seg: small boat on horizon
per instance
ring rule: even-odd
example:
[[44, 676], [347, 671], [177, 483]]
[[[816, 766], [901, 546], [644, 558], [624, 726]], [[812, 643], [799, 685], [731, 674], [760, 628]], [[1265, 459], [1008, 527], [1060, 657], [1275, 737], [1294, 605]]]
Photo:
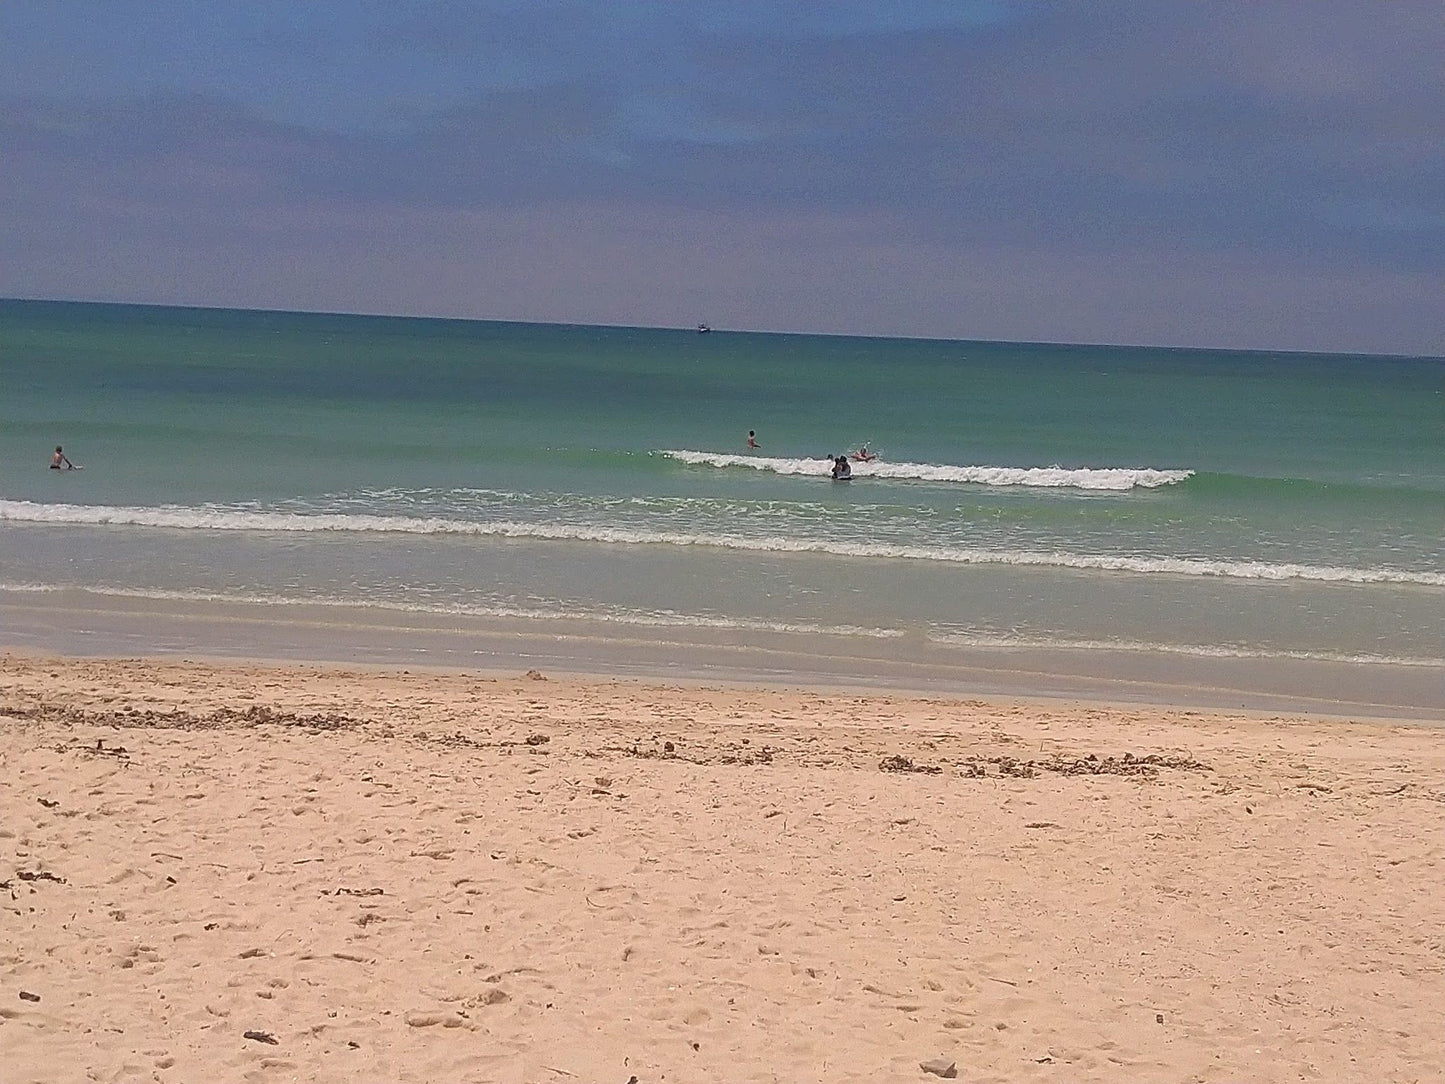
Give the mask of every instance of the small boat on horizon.
[[708, 333], [712, 330], [709, 324], [703, 323], [699, 323], [697, 326], [698, 333]]

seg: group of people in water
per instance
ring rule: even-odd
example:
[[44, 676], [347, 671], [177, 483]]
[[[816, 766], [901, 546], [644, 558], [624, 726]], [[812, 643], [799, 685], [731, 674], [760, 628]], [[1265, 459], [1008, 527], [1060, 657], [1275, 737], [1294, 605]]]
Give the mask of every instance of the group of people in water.
[[834, 480], [851, 480], [852, 472], [851, 462], [870, 462], [878, 458], [876, 454], [872, 453], [865, 444], [856, 451], [847, 454], [830, 457], [834, 461], [830, 472]]
[[[841, 455], [830, 455], [831, 466], [830, 473], [833, 480], [849, 480], [852, 476], [851, 462], [871, 462], [879, 457], [870, 451], [866, 443], [856, 451]], [[749, 450], [756, 450], [761, 448], [757, 441], [755, 431], [749, 430], [747, 438], [747, 446]]]

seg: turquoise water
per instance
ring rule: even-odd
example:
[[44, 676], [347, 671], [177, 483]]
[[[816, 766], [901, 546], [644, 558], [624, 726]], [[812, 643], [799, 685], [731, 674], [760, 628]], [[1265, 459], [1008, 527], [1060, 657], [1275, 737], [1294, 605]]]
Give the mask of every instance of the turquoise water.
[[[948, 644], [1107, 647], [1188, 653], [1445, 662], [1445, 360], [745, 334], [0, 301], [0, 589], [367, 605], [426, 612], [583, 618], [623, 634], [629, 626], [827, 632]], [[826, 456], [866, 444], [881, 457], [843, 484], [829, 480]], [[46, 469], [57, 442], [83, 471]]]

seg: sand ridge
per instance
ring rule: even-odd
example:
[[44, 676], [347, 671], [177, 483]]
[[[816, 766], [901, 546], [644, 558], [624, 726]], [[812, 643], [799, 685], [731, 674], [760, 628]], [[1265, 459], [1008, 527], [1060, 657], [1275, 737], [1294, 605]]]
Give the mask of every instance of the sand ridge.
[[1430, 728], [1061, 703], [1033, 703], [307, 667], [11, 657], [0, 658], [0, 916], [0, 1055], [9, 1079], [616, 1081], [930, 1080], [920, 1063], [942, 1057], [967, 1081], [1445, 1079], [1437, 1006], [1445, 1002], [1441, 876], [1445, 842], [1445, 734]]

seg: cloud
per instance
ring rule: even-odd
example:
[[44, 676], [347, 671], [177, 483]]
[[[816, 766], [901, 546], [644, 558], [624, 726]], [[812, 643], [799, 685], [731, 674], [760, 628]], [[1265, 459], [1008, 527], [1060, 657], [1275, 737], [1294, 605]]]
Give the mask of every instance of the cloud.
[[[1324, 328], [1343, 346], [1445, 353], [1445, 94], [1437, 74], [1445, 27], [1424, 3], [1150, 7], [1101, 1], [1088, 4], [922, 4], [757, 5], [380, 4], [332, 39], [324, 5], [276, 22], [276, 6], [181, 48], [190, 15], [175, 7], [165, 77], [148, 84], [137, 69], [154, 50], [106, 24], [136, 69], [101, 68], [70, 86], [25, 66], [0, 79], [2, 291], [28, 294], [57, 282], [103, 297], [149, 285], [149, 300], [187, 299], [232, 304], [308, 297], [335, 307], [639, 323], [692, 307], [735, 326], [989, 336], [1323, 345]], [[377, 270], [387, 262], [449, 276], [429, 293]], [[57, 274], [56, 252], [110, 253]], [[202, 71], [228, 32], [237, 54], [213, 72]], [[15, 38], [43, 29], [37, 7]]]

